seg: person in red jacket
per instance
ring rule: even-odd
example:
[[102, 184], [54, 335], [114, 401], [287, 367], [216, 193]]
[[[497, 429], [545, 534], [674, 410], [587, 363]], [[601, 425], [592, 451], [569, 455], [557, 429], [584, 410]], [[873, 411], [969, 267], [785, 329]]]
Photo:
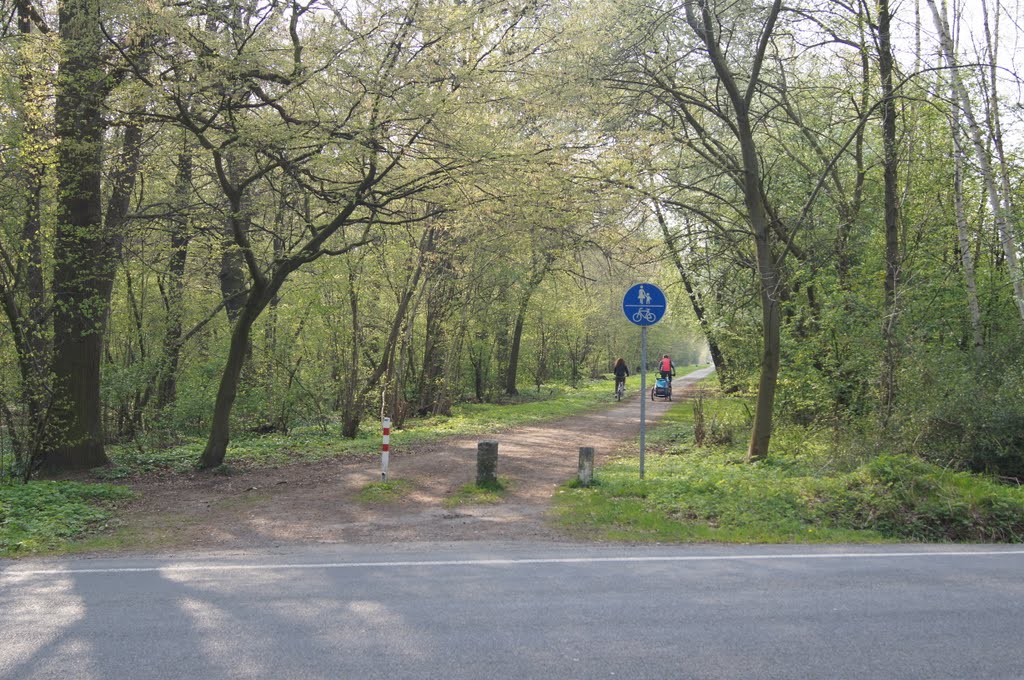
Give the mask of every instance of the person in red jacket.
[[668, 380], [669, 385], [671, 386], [672, 378], [675, 374], [675, 368], [668, 354], [665, 354], [659, 363], [659, 367], [660, 377]]

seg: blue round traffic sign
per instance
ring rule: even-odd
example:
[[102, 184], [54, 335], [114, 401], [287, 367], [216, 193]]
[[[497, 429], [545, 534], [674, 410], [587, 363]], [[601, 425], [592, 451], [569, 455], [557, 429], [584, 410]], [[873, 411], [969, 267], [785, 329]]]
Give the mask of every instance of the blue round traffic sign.
[[662, 319], [667, 309], [666, 299], [662, 290], [652, 283], [641, 283], [633, 286], [625, 294], [622, 305], [624, 314], [629, 321], [640, 326], [652, 326]]

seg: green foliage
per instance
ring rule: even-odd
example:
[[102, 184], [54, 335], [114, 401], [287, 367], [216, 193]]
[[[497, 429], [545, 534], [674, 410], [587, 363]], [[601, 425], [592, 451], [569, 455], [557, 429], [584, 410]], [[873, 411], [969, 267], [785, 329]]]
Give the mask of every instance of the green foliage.
[[[697, 399], [675, 403], [659, 422], [658, 427], [647, 433], [647, 442], [655, 450], [685, 445], [695, 440], [698, 399], [702, 401], [700, 408], [703, 414], [705, 445], [714, 448], [743, 442], [749, 431], [752, 414], [748, 399], [734, 396], [728, 397], [717, 396], [716, 390], [704, 389], [697, 393]], [[684, 374], [689, 371], [689, 367], [677, 372]]]
[[67, 542], [80, 538], [93, 531], [104, 528], [112, 515], [111, 510], [117, 504], [133, 497], [133, 492], [123, 487], [106, 484], [88, 484], [65, 481], [38, 481], [25, 484], [0, 485], [0, 556], [9, 556], [57, 548]]
[[[524, 389], [520, 396], [504, 404], [460, 404], [453, 407], [452, 415], [410, 419], [403, 429], [391, 431], [392, 447], [411, 446], [451, 436], [487, 434], [512, 427], [548, 421], [581, 413], [613, 402], [611, 378], [585, 381], [576, 389], [562, 385], [545, 385], [539, 393]], [[227, 459], [235, 468], [266, 467], [296, 461], [315, 461], [335, 457], [372, 454], [380, 450], [381, 434], [378, 421], [371, 421], [352, 439], [341, 437], [336, 426], [327, 430], [313, 425], [296, 426], [288, 432], [263, 435], [243, 434], [233, 438], [229, 447]], [[194, 436], [172, 446], [161, 446], [159, 437], [144, 438], [132, 443], [108, 447], [113, 467], [95, 469], [94, 474], [100, 479], [114, 480], [140, 474], [181, 473], [194, 470], [205, 441]]]
[[854, 529], [871, 529], [889, 537], [927, 541], [1024, 542], [1024, 491], [1019, 487], [1009, 487], [975, 475], [950, 471], [907, 455], [882, 455], [829, 484], [823, 484], [813, 516], [831, 524], [842, 524]]
[[1019, 406], [1024, 402], [1024, 368], [1016, 357], [982, 369], [970, 364], [957, 363], [955, 354], [947, 353], [941, 356], [918, 358], [906, 375], [908, 388], [899, 423], [903, 449], [942, 465], [1024, 480], [1024, 414]]
[[746, 464], [741, 446], [694, 448], [687, 425], [693, 411], [681, 405], [670, 411], [670, 419], [651, 436], [654, 452], [647, 458], [645, 479], [640, 481], [635, 458], [619, 458], [596, 471], [597, 484], [589, 490], [565, 486], [555, 499], [560, 523], [579, 535], [627, 540], [757, 542], [852, 542], [911, 541], [1024, 542], [1024, 489], [1002, 485], [987, 477], [951, 471], [909, 455], [875, 454], [861, 464], [839, 454], [832, 432], [792, 426], [778, 432], [770, 458], [754, 464]]

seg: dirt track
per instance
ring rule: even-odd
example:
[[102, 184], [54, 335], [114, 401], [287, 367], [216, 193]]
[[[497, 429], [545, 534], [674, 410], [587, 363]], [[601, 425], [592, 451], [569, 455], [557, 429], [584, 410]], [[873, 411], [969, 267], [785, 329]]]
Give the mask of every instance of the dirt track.
[[[639, 394], [604, 411], [530, 427], [519, 428], [487, 437], [499, 441], [498, 475], [510, 485], [501, 504], [445, 507], [443, 500], [476, 477], [476, 442], [484, 437], [454, 439], [409, 450], [396, 449], [392, 454], [389, 477], [410, 482], [414, 491], [395, 503], [369, 505], [355, 500], [360, 490], [380, 478], [379, 455], [352, 461], [307, 463], [224, 476], [201, 474], [183, 486], [180, 480], [139, 482], [133, 486], [143, 494], [127, 514], [127, 530], [138, 538], [138, 550], [237, 550], [264, 549], [293, 544], [340, 543], [398, 543], [415, 541], [512, 540], [557, 540], [564, 538], [544, 522], [544, 513], [557, 486], [576, 475], [579, 446], [593, 446], [601, 460], [635, 439], [639, 430]], [[646, 398], [648, 423], [655, 422], [671, 404]], [[675, 380], [677, 399], [684, 386], [701, 376], [704, 372]]]

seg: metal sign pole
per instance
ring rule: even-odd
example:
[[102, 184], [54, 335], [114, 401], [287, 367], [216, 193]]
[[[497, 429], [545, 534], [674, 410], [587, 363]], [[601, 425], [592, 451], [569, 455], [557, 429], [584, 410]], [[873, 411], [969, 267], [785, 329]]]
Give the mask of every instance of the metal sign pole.
[[641, 327], [641, 394], [640, 417], [639, 461], [639, 475], [640, 479], [644, 479], [645, 465], [645, 442], [646, 420], [646, 402], [647, 398], [646, 389], [647, 355], [647, 326]]
[[647, 336], [648, 327], [659, 322], [667, 310], [667, 302], [663, 291], [656, 285], [649, 283], [637, 283], [624, 294], [622, 306], [624, 314], [629, 321], [641, 327], [641, 395], [640, 418], [640, 438], [639, 442], [640, 454], [640, 480], [644, 478], [645, 468], [646, 408]]

